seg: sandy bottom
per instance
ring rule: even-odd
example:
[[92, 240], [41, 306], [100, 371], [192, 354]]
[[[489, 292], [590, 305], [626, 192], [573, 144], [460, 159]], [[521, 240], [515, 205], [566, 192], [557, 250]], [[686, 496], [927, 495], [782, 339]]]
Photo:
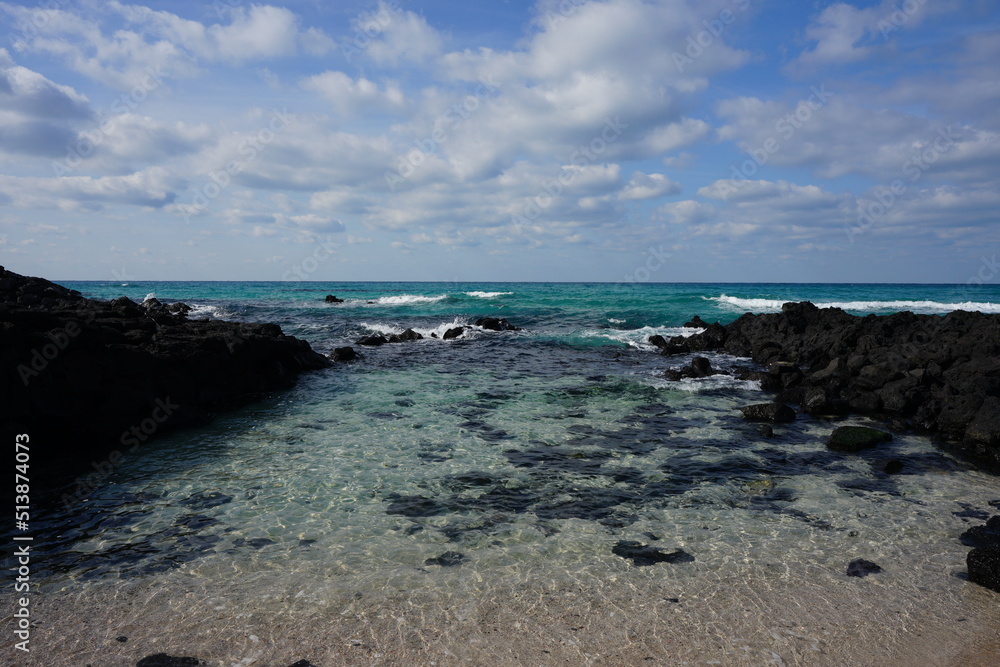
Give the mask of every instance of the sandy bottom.
[[859, 580], [823, 567], [793, 574], [783, 567], [747, 564], [738, 575], [699, 570], [698, 564], [635, 567], [623, 561], [620, 567], [557, 575], [537, 572], [491, 583], [481, 572], [465, 566], [421, 570], [434, 584], [407, 588], [406, 577], [380, 589], [332, 580], [306, 583], [264, 575], [223, 588], [179, 573], [144, 581], [107, 583], [38, 594], [31, 655], [16, 654], [6, 636], [3, 656], [15, 655], [15, 664], [46, 666], [131, 666], [145, 656], [159, 652], [200, 658], [210, 665], [285, 667], [305, 658], [318, 667], [341, 665], [818, 665], [994, 666], [1000, 663], [1000, 595], [942, 571], [932, 587], [919, 575], [888, 571]]

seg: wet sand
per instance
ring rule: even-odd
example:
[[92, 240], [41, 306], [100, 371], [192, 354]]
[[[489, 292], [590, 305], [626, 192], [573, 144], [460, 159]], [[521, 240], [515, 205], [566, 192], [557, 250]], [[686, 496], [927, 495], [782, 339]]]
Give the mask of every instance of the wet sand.
[[[660, 565], [638, 568], [623, 562], [621, 567], [552, 576], [509, 577], [493, 584], [481, 572], [466, 566], [419, 571], [432, 585], [419, 588], [408, 575], [376, 591], [358, 582], [278, 579], [271, 573], [235, 578], [232, 587], [221, 588], [176, 572], [150, 581], [105, 583], [38, 594], [31, 657], [20, 664], [43, 666], [129, 666], [154, 653], [198, 657], [210, 665], [255, 665], [285, 667], [305, 658], [318, 667], [341, 665], [832, 665], [968, 666], [1000, 664], [1000, 595], [960, 579], [958, 572], [886, 572], [855, 579], [825, 567], [796, 573], [776, 566], [750, 564], [725, 574], [687, 566]], [[8, 639], [3, 654], [14, 651]]]

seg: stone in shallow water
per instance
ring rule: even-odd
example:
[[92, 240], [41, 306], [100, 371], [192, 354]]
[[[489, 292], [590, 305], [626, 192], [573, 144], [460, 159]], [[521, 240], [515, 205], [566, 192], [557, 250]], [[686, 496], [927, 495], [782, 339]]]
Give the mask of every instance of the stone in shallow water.
[[971, 547], [990, 549], [1000, 549], [1000, 514], [991, 518], [982, 526], [975, 526], [964, 532], [960, 537], [961, 543]]
[[627, 540], [621, 540], [611, 549], [614, 554], [633, 561], [634, 566], [650, 566], [660, 562], [675, 563], [689, 563], [695, 560], [693, 556], [680, 549], [668, 553], [637, 541]]
[[967, 564], [970, 581], [1000, 593], [1000, 549], [992, 548], [975, 548], [967, 556]]
[[882, 572], [883, 570], [880, 566], [873, 562], [865, 559], [855, 559], [849, 563], [846, 572], [847, 576], [863, 578], [869, 575]]
[[175, 657], [164, 653], [153, 654], [140, 660], [136, 663], [136, 667], [188, 667], [208, 664], [193, 657]]
[[188, 507], [200, 509], [206, 509], [229, 503], [233, 498], [220, 492], [203, 492], [193, 495], [184, 500], [180, 501], [180, 504]]
[[465, 555], [456, 551], [447, 551], [435, 558], [429, 558], [423, 563], [426, 565], [439, 565], [443, 567], [452, 567], [461, 565], [467, 559]]
[[891, 434], [873, 428], [858, 426], [843, 426], [835, 429], [831, 435], [827, 445], [830, 450], [852, 453], [874, 447], [878, 444], [892, 440]]
[[778, 423], [791, 422], [795, 420], [795, 411], [790, 407], [782, 403], [769, 403], [767, 404], [758, 404], [746, 406], [740, 408], [745, 419], [752, 421], [764, 421]]

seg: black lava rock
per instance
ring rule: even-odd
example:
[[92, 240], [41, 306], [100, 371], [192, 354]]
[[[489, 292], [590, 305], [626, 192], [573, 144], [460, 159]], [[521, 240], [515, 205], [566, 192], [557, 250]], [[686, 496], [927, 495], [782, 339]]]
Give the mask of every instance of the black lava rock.
[[352, 361], [358, 358], [357, 352], [350, 346], [335, 348], [330, 356], [334, 362], [343, 362]]
[[456, 327], [446, 330], [442, 337], [445, 340], [449, 340], [457, 338], [463, 336], [466, 330], [466, 327], [462, 326], [460, 327]]
[[429, 558], [423, 563], [426, 565], [438, 565], [444, 567], [452, 567], [461, 565], [467, 559], [465, 555], [459, 552], [453, 551], [446, 551], [439, 556], [434, 558]]
[[864, 449], [872, 448], [881, 443], [891, 441], [893, 437], [889, 433], [872, 428], [857, 426], [843, 426], [835, 429], [828, 440], [827, 446], [831, 450], [850, 453], [855, 453]]
[[967, 559], [968, 572], [970, 581], [1000, 593], [1000, 549], [992, 548], [976, 548], [969, 552]]
[[325, 298], [325, 302], [328, 303], [342, 303], [345, 301], [333, 295], [327, 295]]
[[769, 403], [767, 404], [758, 404], [747, 406], [740, 408], [745, 419], [752, 421], [765, 421], [775, 423], [791, 422], [795, 420], [795, 411], [790, 407], [781, 403]]
[[190, 657], [175, 657], [164, 653], [153, 654], [140, 660], [136, 663], [136, 667], [190, 667], [208, 664], [198, 659]]
[[[215, 415], [259, 400], [268, 392], [292, 386], [301, 372], [330, 367], [330, 359], [312, 350], [307, 342], [283, 334], [277, 325], [186, 319], [186, 304], [167, 306], [150, 298], [142, 307], [124, 298], [109, 302], [85, 299], [79, 293], [40, 279], [22, 276], [0, 267], [0, 396], [4, 396], [0, 422], [0, 436], [30, 431], [32, 441], [44, 443], [32, 472], [46, 480], [44, 487], [55, 488], [85, 469], [91, 473], [113, 469], [123, 456], [141, 456], [140, 446], [151, 438], [180, 427], [204, 424]], [[81, 484], [67, 493], [66, 503], [85, 496], [91, 487]], [[38, 298], [32, 305], [24, 305], [24, 296]]]
[[863, 578], [869, 575], [882, 572], [883, 570], [880, 566], [873, 562], [865, 559], [855, 559], [849, 563], [846, 572], [847, 576]]
[[372, 347], [384, 345], [390, 342], [388, 338], [381, 334], [373, 334], [357, 340], [355, 344], [366, 346], [372, 346]]
[[650, 566], [661, 562], [672, 563], [689, 563], [695, 560], [693, 556], [680, 549], [668, 553], [656, 548], [637, 541], [624, 540], [618, 542], [612, 549], [612, 553], [632, 561], [635, 566]]
[[509, 323], [505, 318], [484, 317], [476, 320], [473, 324], [484, 329], [495, 331], [520, 331], [521, 329]]

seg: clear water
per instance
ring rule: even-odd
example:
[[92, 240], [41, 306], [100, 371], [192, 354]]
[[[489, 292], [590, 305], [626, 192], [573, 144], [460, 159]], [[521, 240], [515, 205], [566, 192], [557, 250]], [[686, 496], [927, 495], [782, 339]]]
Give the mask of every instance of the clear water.
[[[39, 539], [48, 546], [38, 571], [44, 591], [61, 604], [63, 622], [80, 629], [83, 600], [112, 626], [126, 622], [119, 607], [124, 591], [171, 591], [181, 596], [210, 590], [219, 623], [250, 602], [265, 615], [283, 614], [311, 627], [340, 619], [353, 596], [388, 596], [422, 610], [461, 610], [470, 598], [513, 601], [523, 592], [578, 586], [594, 599], [613, 599], [610, 582], [626, 582], [634, 598], [658, 594], [667, 576], [674, 595], [708, 599], [705, 586], [734, 586], [762, 599], [779, 589], [825, 599], [844, 594], [846, 564], [859, 556], [880, 563], [886, 571], [862, 581], [889, 582], [878, 602], [912, 615], [940, 615], [927, 599], [972, 617], [990, 602], [968, 601], [960, 533], [1000, 507], [997, 478], [972, 470], [917, 436], [901, 436], [871, 452], [852, 457], [827, 451], [824, 440], [835, 425], [803, 416], [767, 437], [739, 417], [738, 406], [768, 400], [755, 385], [724, 376], [670, 383], [661, 372], [689, 359], [659, 357], [644, 340], [655, 332], [673, 336], [692, 315], [729, 322], [745, 310], [772, 311], [789, 299], [844, 304], [853, 312], [947, 312], [960, 304], [990, 312], [1000, 311], [999, 289], [908, 285], [663, 285], [352, 283], [63, 283], [93, 297], [182, 300], [196, 307], [196, 316], [277, 323], [324, 353], [368, 333], [413, 328], [427, 336], [483, 315], [504, 316], [524, 332], [474, 332], [459, 341], [427, 340], [363, 350], [364, 360], [305, 375], [294, 389], [218, 419], [208, 427], [171, 434], [146, 444], [83, 502], [44, 518]], [[637, 567], [611, 551], [621, 539], [689, 553], [694, 562]], [[147, 607], [147, 619], [181, 633], [205, 622], [204, 608]], [[753, 656], [809, 654], [808, 642], [790, 649], [751, 640]], [[264, 665], [275, 657], [252, 642], [219, 660], [257, 655]], [[904, 458], [904, 473], [887, 477], [874, 464], [887, 457]], [[817, 634], [843, 620], [834, 608], [814, 616]], [[715, 354], [712, 364], [724, 370], [749, 361]], [[432, 560], [451, 551], [461, 564], [447, 568]], [[348, 301], [332, 306], [321, 299], [330, 292]], [[720, 615], [719, 600], [702, 611]]]

